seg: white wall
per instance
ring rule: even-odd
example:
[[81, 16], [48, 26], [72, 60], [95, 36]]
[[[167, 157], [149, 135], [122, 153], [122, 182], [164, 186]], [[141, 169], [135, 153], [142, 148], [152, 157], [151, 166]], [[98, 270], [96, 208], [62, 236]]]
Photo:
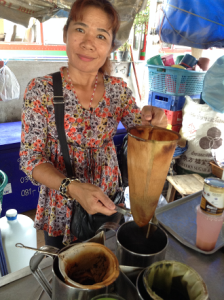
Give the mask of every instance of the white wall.
[[[13, 122], [21, 120], [21, 111], [23, 99], [23, 96], [26, 86], [31, 79], [36, 77], [41, 76], [52, 73], [58, 71], [61, 66], [66, 66], [68, 62], [61, 62], [39, 61], [8, 61], [7, 65], [10, 69], [15, 75], [20, 85], [20, 98], [17, 100], [13, 100], [5, 102], [0, 101], [0, 123]], [[128, 86], [132, 89], [134, 96], [137, 97], [138, 102], [138, 96], [136, 93], [136, 85], [135, 80], [132, 71], [131, 76], [127, 76], [129, 62], [117, 63], [112, 63], [113, 67], [112, 75], [123, 78], [127, 82]]]

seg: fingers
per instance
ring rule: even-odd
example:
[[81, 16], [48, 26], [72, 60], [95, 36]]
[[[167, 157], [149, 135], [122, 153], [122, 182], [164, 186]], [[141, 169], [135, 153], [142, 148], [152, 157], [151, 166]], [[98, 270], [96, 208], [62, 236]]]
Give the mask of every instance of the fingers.
[[101, 202], [103, 206], [110, 210], [114, 210], [115, 208], [115, 203], [114, 205], [113, 201], [111, 201], [107, 195], [106, 196], [100, 188], [98, 192], [96, 195], [97, 199]]
[[148, 106], [144, 106], [141, 112], [142, 121], [142, 125], [148, 125], [150, 124], [154, 126], [158, 126], [164, 128], [168, 127], [167, 126], [167, 118], [163, 109], [157, 107], [146, 105]]
[[90, 214], [101, 213], [109, 216], [110, 215], [114, 213], [116, 213], [115, 208], [114, 202], [110, 200], [108, 196], [104, 194], [102, 190], [98, 187], [88, 183], [77, 183], [79, 184], [74, 183], [69, 185], [69, 194], [80, 203], [81, 206]]
[[108, 196], [105, 195], [101, 189], [100, 188], [97, 194], [98, 195], [95, 195], [98, 201], [97, 201], [93, 207], [93, 210], [97, 211], [95, 212], [97, 213], [101, 213], [109, 216], [115, 213], [116, 213], [115, 208], [115, 204], [110, 200]]
[[97, 212], [95, 213], [101, 213], [105, 215], [109, 216], [113, 214], [117, 213], [117, 211], [109, 209], [105, 206], [99, 201], [97, 202], [95, 207]]
[[149, 124], [149, 123], [152, 119], [153, 115], [152, 117], [152, 111], [151, 106], [144, 106], [141, 112], [141, 114], [142, 124], [145, 125]]
[[167, 118], [165, 113], [163, 109], [157, 107], [153, 107], [152, 105], [152, 108], [153, 116], [151, 124], [155, 126], [160, 126], [158, 127], [166, 128], [167, 126]]

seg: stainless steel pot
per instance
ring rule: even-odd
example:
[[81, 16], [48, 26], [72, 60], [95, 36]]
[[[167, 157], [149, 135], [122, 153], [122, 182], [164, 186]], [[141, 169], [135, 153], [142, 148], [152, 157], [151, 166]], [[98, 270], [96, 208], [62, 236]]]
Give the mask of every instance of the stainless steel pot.
[[[95, 296], [108, 292], [113, 292], [114, 288], [114, 282], [108, 285], [98, 289], [88, 289], [78, 288], [70, 285], [66, 283], [64, 278], [60, 271], [59, 266], [60, 266], [59, 261], [60, 256], [54, 257], [52, 273], [53, 273], [52, 286], [49, 283], [44, 276], [42, 272], [38, 266], [44, 257], [45, 255], [37, 253], [30, 259], [30, 268], [34, 276], [52, 300], [70, 299], [74, 299], [76, 300], [80, 299], [85, 300], [91, 300]], [[103, 245], [105, 240], [105, 235], [103, 231], [98, 234], [93, 238], [86, 242], [93, 242], [98, 243]], [[68, 246], [60, 250], [58, 254], [62, 253], [72, 247], [74, 247], [74, 244]], [[50, 246], [50, 251], [58, 251], [58, 249]], [[48, 251], [49, 246], [43, 246], [42, 250]], [[49, 253], [48, 256], [52, 256]]]
[[139, 298], [142, 300], [152, 300], [147, 291], [145, 288], [143, 281], [143, 275], [146, 269], [143, 269], [139, 274], [136, 281], [136, 286]]
[[64, 248], [61, 253], [50, 252], [45, 250], [28, 247], [23, 245], [17, 242], [16, 247], [26, 248], [32, 250], [36, 250], [43, 253], [52, 255], [57, 256], [60, 273], [67, 284], [76, 288], [89, 289], [99, 289], [103, 286], [107, 286], [114, 282], [119, 275], [119, 266], [118, 261], [114, 253], [109, 249], [103, 245], [98, 243], [89, 242], [87, 243], [80, 243], [73, 245], [67, 249]]
[[147, 239], [147, 236], [148, 226], [144, 227], [139, 227], [134, 221], [130, 221], [125, 223], [120, 226], [114, 223], [106, 223], [98, 230], [106, 229], [110, 229], [116, 231], [116, 254], [118, 261], [120, 265], [140, 267], [144, 268], [148, 266], [157, 261], [164, 260], [168, 244], [168, 237], [164, 230], [157, 225], [149, 222], [150, 227], [150, 233]]
[[[45, 277], [39, 266], [45, 255], [37, 252], [30, 260], [30, 268], [34, 276], [47, 294], [51, 300], [90, 300], [94, 297], [101, 294], [110, 293], [114, 293], [118, 294], [127, 300], [139, 300], [139, 299], [135, 285], [128, 278], [125, 274], [126, 272], [130, 277], [130, 273], [135, 277], [138, 272], [140, 271], [139, 268], [128, 267], [124, 266], [120, 266], [120, 273], [117, 279], [112, 283], [108, 286], [95, 290], [89, 289], [85, 289], [73, 287], [67, 284], [64, 279], [59, 269], [59, 260], [58, 256], [54, 257], [52, 271], [52, 284], [49, 283]], [[102, 231], [87, 242], [93, 242], [103, 244], [105, 243], [105, 235], [104, 231]], [[60, 251], [56, 248], [48, 246], [42, 247], [42, 249], [48, 251], [48, 250], [57, 252]], [[61, 252], [67, 249], [73, 245], [64, 248], [59, 252]]]
[[185, 264], [176, 261], [164, 260], [159, 262], [156, 262], [142, 271], [139, 275], [137, 282], [137, 289], [141, 299], [144, 300], [151, 300], [173, 299], [189, 300], [187, 299], [196, 300], [208, 300], [209, 298], [208, 291], [205, 283], [200, 275], [192, 268]]

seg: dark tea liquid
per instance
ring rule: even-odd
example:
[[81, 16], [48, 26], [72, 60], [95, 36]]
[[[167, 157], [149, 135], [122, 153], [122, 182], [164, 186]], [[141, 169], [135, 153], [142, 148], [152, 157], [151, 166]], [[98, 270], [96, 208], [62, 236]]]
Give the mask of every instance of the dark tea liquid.
[[171, 288], [171, 290], [168, 296], [163, 290], [153, 289], [154, 292], [164, 300], [189, 300], [189, 297], [188, 297], [179, 291]]
[[155, 231], [152, 233], [150, 233], [148, 238], [146, 238], [146, 231], [139, 227], [133, 222], [132, 222], [124, 224], [118, 234], [118, 239], [121, 245], [130, 251], [140, 254], [152, 254], [157, 253], [164, 249], [167, 244], [167, 238], [165, 234], [161, 229], [156, 227], [155, 225], [150, 225], [155, 227]]

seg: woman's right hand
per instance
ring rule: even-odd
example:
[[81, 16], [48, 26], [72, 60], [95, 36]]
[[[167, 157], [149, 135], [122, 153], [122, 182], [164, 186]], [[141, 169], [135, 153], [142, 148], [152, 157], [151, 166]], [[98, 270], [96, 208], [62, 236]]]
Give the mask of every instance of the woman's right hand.
[[88, 183], [84, 183], [76, 182], [77, 181], [70, 183], [67, 189], [69, 195], [77, 201], [88, 213], [92, 215], [92, 214], [101, 213], [109, 216], [115, 213], [116, 213], [114, 204], [104, 192], [98, 187], [92, 184]]

